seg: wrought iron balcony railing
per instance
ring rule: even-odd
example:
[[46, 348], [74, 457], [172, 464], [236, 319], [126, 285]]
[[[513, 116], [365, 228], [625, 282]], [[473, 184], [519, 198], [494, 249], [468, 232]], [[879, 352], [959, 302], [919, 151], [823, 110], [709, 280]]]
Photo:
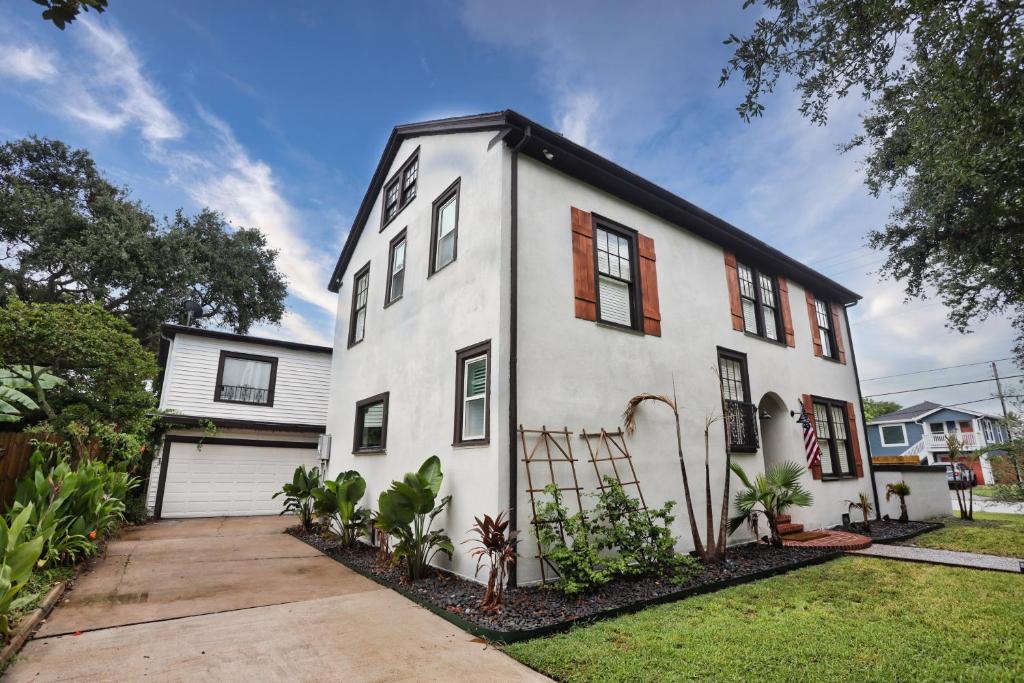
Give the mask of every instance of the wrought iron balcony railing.
[[736, 401], [726, 401], [724, 408], [727, 435], [729, 440], [729, 450], [740, 452], [753, 452], [758, 450], [759, 446], [757, 427], [757, 408], [754, 404]]
[[221, 385], [218, 393], [220, 400], [226, 401], [264, 405], [269, 402], [269, 390], [265, 388], [260, 388], [244, 386]]

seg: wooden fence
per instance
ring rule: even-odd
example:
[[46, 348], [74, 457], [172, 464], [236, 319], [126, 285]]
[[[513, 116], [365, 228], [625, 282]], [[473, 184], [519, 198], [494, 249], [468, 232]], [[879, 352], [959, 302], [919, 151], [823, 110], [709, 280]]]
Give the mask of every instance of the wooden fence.
[[17, 484], [27, 469], [28, 462], [33, 450], [32, 441], [40, 437], [36, 435], [20, 432], [0, 432], [0, 512], [13, 502]]

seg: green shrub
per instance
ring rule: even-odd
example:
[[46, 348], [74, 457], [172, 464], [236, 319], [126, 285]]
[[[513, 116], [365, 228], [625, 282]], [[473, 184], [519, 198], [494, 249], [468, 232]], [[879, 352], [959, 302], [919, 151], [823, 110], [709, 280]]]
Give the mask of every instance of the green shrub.
[[561, 493], [553, 483], [544, 488], [551, 499], [540, 504], [537, 511], [539, 542], [545, 557], [555, 565], [559, 573], [558, 589], [567, 595], [575, 595], [591, 591], [610, 582], [615, 576], [601, 555], [600, 536], [596, 528], [596, 524], [586, 510], [570, 516], [562, 501]]
[[451, 557], [454, 549], [452, 542], [443, 529], [431, 530], [433, 520], [450, 504], [451, 496], [446, 496], [434, 506], [443, 478], [439, 458], [435, 455], [427, 459], [417, 472], [406, 474], [403, 481], [393, 481], [390, 488], [379, 495], [376, 528], [397, 539], [392, 554], [392, 563], [405, 560], [409, 579], [416, 580], [424, 576], [433, 557], [442, 552]]
[[140, 488], [132, 492], [127, 498], [125, 508], [124, 517], [126, 523], [136, 525], [146, 523], [149, 519], [149, 511], [147, 505], [146, 495], [144, 490]]
[[295, 514], [299, 516], [301, 524], [304, 530], [309, 531], [312, 527], [314, 508], [313, 491], [320, 487], [320, 470], [315, 467], [307, 471], [305, 465], [301, 465], [294, 471], [292, 483], [284, 483], [281, 490], [274, 494], [273, 498], [283, 495], [285, 496], [283, 508], [280, 514]]
[[313, 489], [311, 493], [314, 499], [314, 508], [317, 514], [326, 518], [325, 531], [330, 531], [332, 526], [337, 527], [343, 547], [351, 547], [358, 537], [368, 518], [368, 510], [358, 507], [358, 501], [363, 497], [366, 487], [366, 482], [358, 472], [351, 470], [339, 474], [335, 480], [325, 480], [322, 487]]
[[31, 503], [15, 516], [9, 525], [6, 519], [0, 518], [0, 634], [7, 636], [10, 630], [9, 612], [33, 596], [27, 595], [22, 599], [18, 599], [18, 594], [28, 581], [43, 549], [44, 541], [43, 537], [32, 535], [26, 524], [34, 511], [33, 507]]

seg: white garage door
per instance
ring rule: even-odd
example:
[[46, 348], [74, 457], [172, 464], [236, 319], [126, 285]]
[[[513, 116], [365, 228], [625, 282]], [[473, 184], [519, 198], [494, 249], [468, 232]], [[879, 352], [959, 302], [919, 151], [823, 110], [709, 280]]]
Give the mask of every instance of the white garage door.
[[303, 464], [310, 468], [319, 465], [315, 444], [310, 448], [212, 444], [204, 444], [200, 451], [195, 444], [175, 442], [170, 447], [161, 512], [161, 516], [166, 518], [263, 515], [277, 514], [281, 511], [283, 496], [276, 499], [271, 498], [285, 482], [291, 482], [296, 466]]

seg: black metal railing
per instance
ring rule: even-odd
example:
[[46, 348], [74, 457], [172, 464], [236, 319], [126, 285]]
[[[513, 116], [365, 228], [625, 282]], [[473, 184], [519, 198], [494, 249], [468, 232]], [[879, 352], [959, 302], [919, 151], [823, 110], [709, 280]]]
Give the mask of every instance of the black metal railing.
[[733, 451], [756, 451], [759, 446], [757, 427], [757, 405], [736, 401], [726, 401], [724, 408], [727, 435], [729, 440], [729, 449]]
[[265, 388], [260, 388], [244, 386], [221, 385], [219, 393], [220, 400], [255, 404], [265, 404], [269, 402], [269, 390]]

